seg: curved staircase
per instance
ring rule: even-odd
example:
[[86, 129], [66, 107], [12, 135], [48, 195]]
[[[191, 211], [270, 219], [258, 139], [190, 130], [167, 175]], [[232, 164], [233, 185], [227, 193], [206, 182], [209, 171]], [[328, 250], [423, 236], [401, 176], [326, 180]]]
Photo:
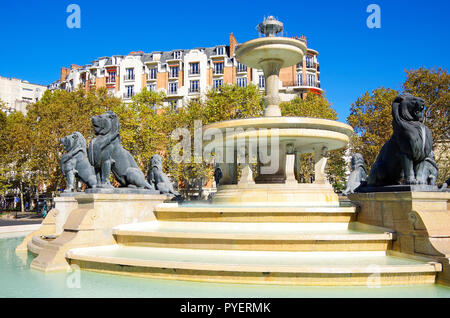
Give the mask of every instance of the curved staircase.
[[316, 285], [394, 285], [434, 283], [437, 271], [441, 271], [441, 264], [429, 259], [402, 254], [389, 250], [396, 234], [388, 229], [366, 225], [355, 222], [355, 208], [350, 206], [332, 207], [240, 207], [226, 206], [165, 203], [155, 207], [156, 221], [121, 225], [112, 229], [117, 244], [93, 247], [70, 249], [66, 255], [71, 264], [78, 264], [82, 269], [147, 277], [217, 282]]

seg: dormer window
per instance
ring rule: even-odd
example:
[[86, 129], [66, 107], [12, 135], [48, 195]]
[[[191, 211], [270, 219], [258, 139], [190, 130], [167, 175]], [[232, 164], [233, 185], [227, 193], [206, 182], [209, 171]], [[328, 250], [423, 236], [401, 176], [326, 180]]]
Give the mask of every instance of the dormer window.
[[182, 53], [181, 51], [176, 51], [173, 53], [174, 59], [181, 59]]
[[224, 55], [224, 47], [217, 47], [216, 50], [216, 55]]

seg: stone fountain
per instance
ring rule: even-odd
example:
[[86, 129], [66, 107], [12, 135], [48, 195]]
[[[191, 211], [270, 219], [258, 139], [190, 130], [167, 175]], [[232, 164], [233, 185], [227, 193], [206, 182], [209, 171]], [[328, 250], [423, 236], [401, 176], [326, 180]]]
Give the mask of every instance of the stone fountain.
[[[86, 270], [146, 277], [214, 282], [301, 285], [363, 285], [375, 287], [382, 285], [429, 284], [435, 282], [436, 276], [442, 269], [441, 264], [433, 259], [399, 253], [399, 248], [392, 249], [395, 232], [383, 226], [383, 222], [371, 225], [356, 222], [356, 207], [342, 204], [327, 180], [325, 172], [327, 151], [345, 147], [353, 130], [349, 125], [331, 120], [281, 116], [278, 93], [279, 69], [302, 61], [306, 48], [302, 41], [276, 36], [282, 29], [282, 23], [269, 16], [258, 28], [266, 36], [243, 43], [236, 51], [236, 56], [244, 65], [263, 69], [266, 78], [265, 117], [216, 122], [204, 128], [204, 135], [213, 131], [218, 138], [207, 144], [217, 152], [226, 154], [227, 159], [219, 163], [221, 171], [215, 174], [220, 181], [212, 202], [196, 204], [173, 202], [158, 203], [165, 199], [160, 196], [137, 194], [131, 198], [108, 194], [97, 197], [87, 194], [76, 196], [78, 207], [71, 212], [63, 232], [53, 243], [49, 242], [40, 250], [31, 248], [40, 240], [34, 236], [28, 245], [28, 251], [39, 254], [34, 268], [48, 271], [62, 269], [74, 264]], [[314, 153], [314, 183], [299, 183], [294, 176], [295, 160], [303, 153]], [[270, 156], [265, 156], [261, 149], [270, 151]], [[253, 178], [253, 165], [259, 174]], [[46, 260], [46, 264], [39, 264], [38, 259]], [[370, 213], [371, 218], [382, 213]]]

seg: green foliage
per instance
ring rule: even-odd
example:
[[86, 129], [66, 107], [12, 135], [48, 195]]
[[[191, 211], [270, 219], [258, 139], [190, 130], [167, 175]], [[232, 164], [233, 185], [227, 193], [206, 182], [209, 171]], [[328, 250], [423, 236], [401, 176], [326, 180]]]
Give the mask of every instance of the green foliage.
[[328, 101], [324, 96], [320, 96], [312, 93], [308, 93], [305, 99], [300, 98], [302, 97], [297, 97], [292, 100], [288, 102], [284, 102], [280, 104], [281, 111], [283, 116], [293, 116], [302, 117], [321, 118], [335, 120], [337, 120], [337, 115], [336, 111], [332, 108]]

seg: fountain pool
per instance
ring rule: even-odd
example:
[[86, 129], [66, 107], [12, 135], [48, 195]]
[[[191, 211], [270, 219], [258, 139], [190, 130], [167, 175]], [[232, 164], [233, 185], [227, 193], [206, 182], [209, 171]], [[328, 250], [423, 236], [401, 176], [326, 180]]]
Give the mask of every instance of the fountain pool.
[[24, 261], [16, 255], [15, 248], [20, 244], [27, 233], [0, 234], [0, 297], [121, 297], [125, 298], [148, 297], [154, 298], [165, 297], [177, 298], [186, 297], [196, 297], [209, 298], [218, 297], [268, 298], [340, 297], [395, 297], [450, 298], [450, 288], [436, 284], [405, 286], [386, 286], [378, 288], [372, 288], [360, 286], [329, 287], [307, 286], [292, 286], [228, 284], [207, 283], [132, 277], [91, 272], [82, 270], [78, 273], [70, 272], [61, 272], [48, 274], [35, 270], [30, 270], [29, 265], [34, 257], [30, 252]]

